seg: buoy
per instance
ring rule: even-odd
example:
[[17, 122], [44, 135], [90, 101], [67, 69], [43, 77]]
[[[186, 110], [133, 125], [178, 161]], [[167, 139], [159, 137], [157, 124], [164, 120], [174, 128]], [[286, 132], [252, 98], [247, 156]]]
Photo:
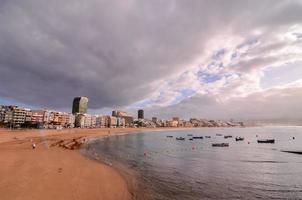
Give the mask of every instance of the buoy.
[[250, 142], [247, 143], [250, 144]]

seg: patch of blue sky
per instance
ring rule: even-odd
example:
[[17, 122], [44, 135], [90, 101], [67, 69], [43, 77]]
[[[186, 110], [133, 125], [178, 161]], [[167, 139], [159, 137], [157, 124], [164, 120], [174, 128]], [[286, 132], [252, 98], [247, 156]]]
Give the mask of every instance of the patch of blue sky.
[[170, 105], [174, 105], [179, 103], [188, 98], [194, 95], [195, 93], [196, 95], [196, 91], [192, 89], [188, 88], [184, 89], [183, 89], [179, 91], [179, 95], [177, 95], [173, 101], [172, 101]]
[[210, 83], [215, 82], [221, 79], [222, 77], [219, 75], [202, 72], [199, 72], [198, 75], [200, 81], [204, 83]]
[[268, 68], [268, 70], [266, 70], [265, 69], [263, 78], [261, 80], [260, 84], [263, 89], [266, 89], [287, 84], [296, 81], [300, 79], [302, 79], [302, 67], [301, 69], [302, 62], [294, 62], [296, 63], [291, 63], [283, 65], [279, 67]]
[[195, 90], [188, 88], [184, 89], [183, 89], [179, 91], [182, 95], [183, 96], [189, 97], [195, 94], [197, 92]]
[[155, 102], [150, 99], [145, 99], [147, 100], [143, 100], [133, 104], [128, 107], [131, 108], [144, 108], [149, 106], [153, 104]]

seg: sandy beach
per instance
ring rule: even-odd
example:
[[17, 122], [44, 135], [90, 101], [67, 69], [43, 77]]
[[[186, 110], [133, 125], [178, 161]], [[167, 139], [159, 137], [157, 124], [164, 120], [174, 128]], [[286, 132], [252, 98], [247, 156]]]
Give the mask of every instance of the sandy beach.
[[[51, 200], [55, 199], [60, 200], [73, 200], [75, 199], [88, 200], [102, 199], [107, 200], [126, 200], [131, 198], [126, 182], [119, 173], [112, 168], [104, 164], [100, 164], [81, 155], [78, 150], [82, 143], [86, 141], [90, 138], [125, 133], [135, 132], [142, 129], [127, 128], [119, 129], [107, 129], [67, 129], [59, 131], [55, 130], [20, 130], [12, 131], [0, 128], [0, 186], [1, 200], [37, 200]], [[37, 147], [33, 151], [32, 147], [34, 142]]]

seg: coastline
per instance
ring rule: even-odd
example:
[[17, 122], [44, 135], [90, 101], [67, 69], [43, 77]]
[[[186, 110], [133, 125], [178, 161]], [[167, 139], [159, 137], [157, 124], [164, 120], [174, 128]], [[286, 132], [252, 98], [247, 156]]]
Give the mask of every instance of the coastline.
[[[73, 150], [67, 149], [60, 145], [65, 142], [75, 141], [86, 142], [90, 139], [119, 134], [128, 134], [132, 132], [145, 131], [150, 129], [142, 128], [122, 128], [112, 129], [103, 128], [99, 129], [65, 129], [60, 131], [54, 130], [20, 130], [12, 131], [5, 129], [0, 129], [0, 162], [2, 163], [0, 167], [0, 185], [1, 199], [5, 200], [14, 199], [62, 199], [66, 200], [71, 199], [90, 199], [127, 200], [131, 198], [126, 181], [117, 170], [105, 164], [91, 160], [80, 153], [77, 147]], [[33, 150], [31, 146], [33, 142], [38, 147]]]
[[[80, 147], [92, 140], [104, 137], [141, 132], [172, 130], [194, 129], [196, 128], [102, 128], [95, 129], [65, 129], [61, 130], [31, 129], [18, 130], [0, 129], [0, 162], [5, 164], [0, 165], [0, 191], [4, 200], [11, 199], [64, 199], [90, 199], [127, 200], [132, 198], [131, 189], [125, 178], [118, 168], [111, 166], [106, 163], [87, 157], [80, 152]], [[37, 148], [33, 150], [31, 144], [36, 143]]]

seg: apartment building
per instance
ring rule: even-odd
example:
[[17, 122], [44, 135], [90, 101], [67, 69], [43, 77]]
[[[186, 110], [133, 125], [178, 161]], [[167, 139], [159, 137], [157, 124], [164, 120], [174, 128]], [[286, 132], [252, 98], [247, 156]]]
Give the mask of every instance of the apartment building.
[[86, 115], [82, 114], [79, 113], [75, 115], [75, 127], [84, 128], [85, 124], [85, 116]]
[[109, 116], [108, 120], [109, 124], [108, 122], [108, 127], [112, 128], [116, 128], [117, 126], [117, 117], [111, 116]]
[[12, 124], [14, 128], [18, 128], [22, 126], [25, 122], [26, 110], [24, 108], [14, 107], [12, 111]]

